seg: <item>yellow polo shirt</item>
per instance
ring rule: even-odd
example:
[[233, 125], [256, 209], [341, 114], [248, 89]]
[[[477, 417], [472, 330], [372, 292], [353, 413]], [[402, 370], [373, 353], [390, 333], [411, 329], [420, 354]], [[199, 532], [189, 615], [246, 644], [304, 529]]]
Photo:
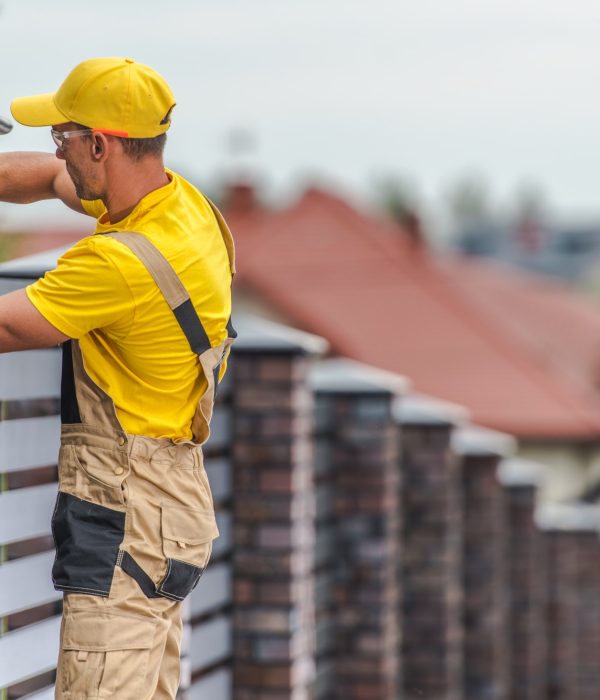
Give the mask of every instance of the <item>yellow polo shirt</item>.
[[231, 312], [231, 271], [226, 247], [210, 205], [198, 190], [177, 174], [166, 170], [171, 182], [145, 196], [127, 218], [115, 223], [107, 223], [105, 207], [101, 201], [82, 201], [86, 211], [97, 219], [96, 232], [78, 242], [61, 257], [56, 268], [26, 288], [28, 298], [49, 322], [66, 335], [79, 339], [86, 369], [89, 375], [114, 401], [118, 418], [126, 432], [156, 437], [191, 438], [191, 420], [206, 382], [197, 356], [191, 350], [183, 332], [155, 283], [137, 257], [122, 243], [100, 234], [111, 231], [136, 231], [145, 235], [163, 254], [174, 268], [187, 290], [213, 346], [222, 342], [227, 335], [226, 324]]

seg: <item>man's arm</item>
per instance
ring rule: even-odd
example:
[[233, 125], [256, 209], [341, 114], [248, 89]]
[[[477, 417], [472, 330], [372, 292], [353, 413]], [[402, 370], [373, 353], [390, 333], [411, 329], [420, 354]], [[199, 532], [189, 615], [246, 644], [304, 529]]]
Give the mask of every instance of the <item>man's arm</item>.
[[0, 353], [29, 349], [51, 347], [70, 339], [48, 322], [29, 300], [24, 289], [0, 296]]
[[75, 188], [67, 172], [65, 162], [48, 153], [24, 152], [0, 153], [0, 201], [15, 203], [28, 203], [46, 199], [58, 198], [71, 208], [80, 213], [86, 213], [76, 193]]

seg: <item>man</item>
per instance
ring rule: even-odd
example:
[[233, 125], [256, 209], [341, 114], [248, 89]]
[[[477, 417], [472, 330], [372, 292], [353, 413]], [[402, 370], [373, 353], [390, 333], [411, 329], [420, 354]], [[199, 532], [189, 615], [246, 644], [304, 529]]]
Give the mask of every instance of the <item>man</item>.
[[216, 386], [225, 371], [229, 349], [235, 335], [230, 320], [234, 250], [230, 234], [219, 212], [198, 190], [163, 165], [162, 152], [175, 100], [165, 80], [151, 69], [128, 58], [98, 58], [79, 63], [55, 93], [15, 99], [10, 107], [15, 120], [30, 126], [51, 126], [57, 154], [12, 153], [0, 156], [0, 200], [21, 203], [56, 197], [73, 209], [97, 218], [96, 233], [79, 241], [59, 260], [57, 268], [31, 286], [0, 298], [0, 350], [4, 352], [63, 344], [62, 419], [58, 498], [51, 523], [57, 551], [52, 573], [55, 587], [65, 593], [55, 697], [66, 700], [106, 698], [142, 700], [175, 698], [179, 680], [181, 602], [197, 583], [212, 553], [212, 542], [219, 534], [200, 447], [208, 437]]

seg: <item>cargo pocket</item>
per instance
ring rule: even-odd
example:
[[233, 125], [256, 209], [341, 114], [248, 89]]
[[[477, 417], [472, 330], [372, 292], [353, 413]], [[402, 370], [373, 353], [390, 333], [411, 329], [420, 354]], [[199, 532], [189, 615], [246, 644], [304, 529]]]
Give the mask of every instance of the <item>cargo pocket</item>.
[[80, 499], [70, 494], [59, 491], [51, 523], [56, 551], [52, 572], [53, 585], [57, 590], [86, 593], [103, 596], [109, 595], [119, 547], [124, 537], [125, 513]]
[[143, 694], [142, 685], [146, 676], [149, 656], [156, 630], [156, 622], [144, 617], [111, 613], [107, 611], [72, 609], [65, 613], [64, 617], [58, 685], [67, 691], [70, 698], [117, 698], [121, 700], [138, 700]]
[[220, 535], [213, 510], [203, 510], [168, 504], [161, 504], [161, 521], [163, 552], [167, 560], [167, 573], [157, 587], [157, 594], [176, 600], [183, 600], [196, 586], [209, 561], [212, 551], [212, 541]]
[[122, 486], [124, 481], [129, 473], [129, 463], [127, 453], [114, 449], [107, 449], [89, 445], [67, 445], [62, 446], [65, 453], [65, 460], [71, 461], [76, 467], [75, 482], [72, 490], [74, 494], [109, 507], [119, 507], [125, 505]]

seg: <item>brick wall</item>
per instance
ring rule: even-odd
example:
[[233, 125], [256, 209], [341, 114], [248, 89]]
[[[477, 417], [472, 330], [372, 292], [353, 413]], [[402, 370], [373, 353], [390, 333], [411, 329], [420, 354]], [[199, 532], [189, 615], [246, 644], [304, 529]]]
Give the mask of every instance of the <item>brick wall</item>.
[[514, 442], [505, 436], [491, 431], [471, 427], [456, 432], [453, 438], [453, 447], [461, 455], [462, 473], [464, 533], [463, 545], [464, 695], [465, 700], [505, 699], [509, 691], [509, 640], [508, 617], [509, 608], [508, 543], [508, 504], [506, 492], [498, 480], [497, 471], [500, 460], [514, 449]]
[[333, 359], [318, 366], [313, 381], [319, 407], [318, 437], [319, 451], [323, 458], [322, 472], [332, 497], [325, 499], [328, 507], [319, 514], [318, 528], [325, 527], [330, 535], [330, 556], [321, 560], [320, 581], [327, 576], [326, 571], [333, 572], [333, 582], [329, 589], [329, 596], [317, 612], [325, 615], [332, 633], [329, 643], [319, 648], [318, 667], [327, 680], [320, 685], [317, 697], [344, 700], [396, 700], [399, 692], [399, 581], [396, 564], [402, 556], [399, 550], [400, 488], [398, 433], [392, 412], [394, 382], [400, 390], [404, 384], [395, 378], [384, 382], [379, 374], [357, 363]]
[[597, 698], [600, 685], [600, 567], [597, 562], [600, 552], [598, 533], [600, 522], [598, 507], [585, 504], [558, 504], [540, 509], [537, 520], [544, 533], [546, 557], [548, 654], [546, 672], [546, 692], [549, 700], [585, 700]]
[[238, 344], [232, 363], [234, 425], [233, 430], [233, 617], [233, 693], [236, 700], [306, 700], [313, 697], [315, 674], [315, 639], [314, 582], [315, 514], [312, 441], [314, 406], [308, 379], [309, 368], [315, 349], [310, 339], [269, 337], [260, 340], [258, 351], [249, 332], [243, 342]]
[[538, 700], [545, 699], [548, 637], [545, 610], [545, 603], [547, 579], [544, 552], [544, 538], [534, 519], [536, 504], [536, 490], [542, 477], [542, 465], [521, 459], [511, 458], [502, 460], [499, 469], [499, 479], [505, 490], [508, 506], [508, 569], [510, 598], [509, 602], [508, 625], [510, 636], [508, 641], [510, 689], [510, 700]]
[[397, 565], [403, 594], [400, 617], [403, 621], [402, 642], [400, 650], [403, 668], [403, 699], [463, 700], [462, 549], [463, 526], [461, 496], [460, 465], [450, 446], [452, 430], [461, 417], [443, 407], [407, 399], [398, 412], [397, 416], [402, 434], [401, 464], [403, 479], [401, 510], [402, 556]]

